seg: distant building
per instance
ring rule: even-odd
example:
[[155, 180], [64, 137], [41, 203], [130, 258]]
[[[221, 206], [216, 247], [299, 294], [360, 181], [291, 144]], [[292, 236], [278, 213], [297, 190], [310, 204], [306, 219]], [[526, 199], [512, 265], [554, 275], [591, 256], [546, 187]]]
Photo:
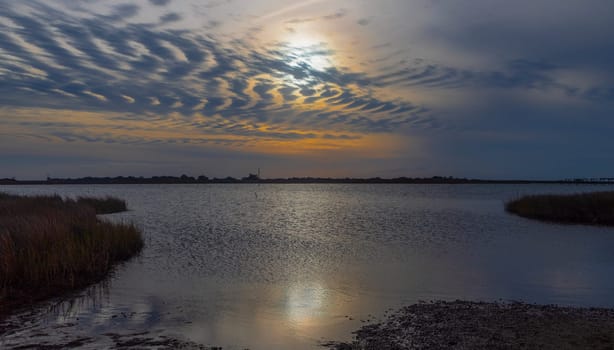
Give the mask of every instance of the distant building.
[[259, 176], [256, 174], [252, 174], [250, 173], [247, 177], [243, 177], [242, 180], [245, 181], [256, 181], [260, 180]]

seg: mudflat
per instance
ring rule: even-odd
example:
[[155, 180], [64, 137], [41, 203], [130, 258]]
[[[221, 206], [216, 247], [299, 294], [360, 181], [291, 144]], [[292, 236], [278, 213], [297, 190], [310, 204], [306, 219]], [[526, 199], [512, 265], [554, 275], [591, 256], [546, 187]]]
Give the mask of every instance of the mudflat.
[[355, 340], [349, 343], [333, 342], [324, 345], [336, 350], [349, 349], [614, 349], [614, 309], [561, 307], [552, 305], [537, 305], [521, 303], [487, 303], [460, 301], [454, 302], [440, 302], [420, 303], [405, 307], [393, 313], [384, 321], [364, 326], [355, 332]]

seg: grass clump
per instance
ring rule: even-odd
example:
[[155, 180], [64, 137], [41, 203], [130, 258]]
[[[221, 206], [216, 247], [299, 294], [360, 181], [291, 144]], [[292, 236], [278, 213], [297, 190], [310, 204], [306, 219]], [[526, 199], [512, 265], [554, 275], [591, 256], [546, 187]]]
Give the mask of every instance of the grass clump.
[[104, 198], [82, 197], [77, 197], [77, 204], [82, 204], [87, 205], [93, 208], [96, 212], [96, 214], [107, 214], [116, 213], [120, 212], [127, 211], [127, 205], [124, 200], [113, 197], [108, 196]]
[[566, 195], [532, 195], [520, 198], [506, 203], [505, 209], [509, 212], [524, 217], [541, 220], [564, 223], [600, 225], [614, 225], [614, 192], [596, 192], [592, 193], [586, 193]]
[[122, 205], [125, 210], [125, 202], [112, 198], [96, 199], [92, 198], [64, 199], [59, 196], [32, 196], [26, 197], [0, 193], [0, 315], [16, 307], [67, 291], [86, 286], [105, 277], [116, 263], [126, 260], [138, 253], [143, 248], [143, 241], [140, 230], [132, 224], [112, 223], [98, 218], [95, 214], [117, 212]]

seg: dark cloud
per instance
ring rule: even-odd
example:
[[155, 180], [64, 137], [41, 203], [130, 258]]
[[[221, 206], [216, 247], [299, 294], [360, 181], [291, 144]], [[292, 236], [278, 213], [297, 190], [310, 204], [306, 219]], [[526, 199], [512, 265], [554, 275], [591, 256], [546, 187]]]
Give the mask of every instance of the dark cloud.
[[227, 4], [231, 3], [234, 0], [222, 0], [218, 1], [208, 1], [206, 4], [202, 5], [205, 8], [210, 9], [214, 8]]
[[171, 2], [171, 0], [149, 0], [149, 1], [152, 5], [159, 6], [165, 6]]
[[137, 15], [140, 9], [137, 5], [133, 4], [121, 4], [113, 7], [113, 14], [107, 18], [114, 20], [119, 20], [128, 18], [133, 17]]
[[182, 16], [179, 14], [174, 12], [163, 15], [159, 18], [161, 23], [165, 23], [174, 22], [178, 21], [182, 19]]
[[423, 60], [415, 61], [404, 67], [373, 77], [371, 83], [377, 86], [396, 86], [419, 87], [447, 89], [472, 88], [528, 89], [562, 91], [570, 93], [581, 91], [578, 87], [571, 86], [566, 83], [557, 81], [556, 72], [558, 66], [545, 61], [537, 61], [524, 58], [507, 61], [501, 70], [473, 70], [456, 68], [434, 63], [427, 63]]
[[[610, 36], [611, 15], [614, 11], [614, 3], [609, 1], [589, 0], [581, 2], [565, 1], [564, 5], [551, 1], [542, 1], [538, 3], [528, 0], [509, 2], [495, 2], [484, 0], [477, 0], [468, 5], [447, 2], [435, 7], [435, 19], [422, 29], [424, 39], [464, 53], [471, 53], [485, 57], [500, 57], [509, 58], [528, 57], [533, 60], [542, 60], [569, 67], [590, 67], [611, 70], [614, 59], [614, 46]], [[477, 18], [478, 12], [482, 18]]]
[[362, 18], [357, 21], [357, 22], [359, 25], [366, 26], [369, 24], [370, 24], [371, 20], [368, 18]]
[[[221, 21], [213, 20], [209, 20], [207, 23], [207, 27], [210, 29], [212, 29], [220, 26], [222, 23]], [[256, 28], [252, 28], [252, 30], [256, 31], [256, 32], [260, 30], [261, 29]]]
[[323, 16], [322, 18], [326, 20], [333, 20], [340, 19], [346, 16], [348, 11], [345, 9], [339, 9], [334, 13], [327, 15]]

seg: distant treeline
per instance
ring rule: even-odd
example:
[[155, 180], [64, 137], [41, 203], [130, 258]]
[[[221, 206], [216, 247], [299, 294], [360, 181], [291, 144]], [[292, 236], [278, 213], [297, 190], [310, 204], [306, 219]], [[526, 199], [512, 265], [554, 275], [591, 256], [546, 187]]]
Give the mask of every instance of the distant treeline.
[[136, 177], [132, 176], [67, 178], [49, 178], [42, 180], [23, 181], [12, 178], [0, 179], [0, 184], [7, 185], [34, 184], [196, 184], [219, 183], [274, 183], [289, 184], [322, 183], [391, 184], [519, 184], [542, 183], [586, 183], [593, 184], [614, 183], [614, 178], [582, 179], [548, 180], [496, 180], [474, 179], [438, 176], [423, 178], [400, 177], [394, 178], [336, 178], [302, 177], [267, 179], [260, 178], [256, 175], [250, 173], [248, 177], [239, 178], [228, 177], [222, 178], [210, 178], [203, 175], [195, 177], [186, 175], [178, 176], [168, 176]]

